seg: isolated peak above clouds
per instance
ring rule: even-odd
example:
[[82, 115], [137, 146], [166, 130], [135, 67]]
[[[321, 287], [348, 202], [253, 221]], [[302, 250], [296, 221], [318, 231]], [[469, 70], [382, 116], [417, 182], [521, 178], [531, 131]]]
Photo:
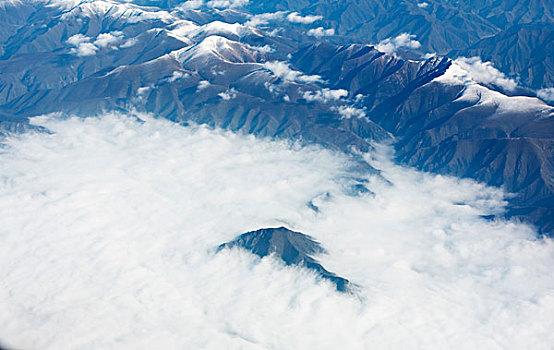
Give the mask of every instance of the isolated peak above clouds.
[[328, 271], [316, 260], [315, 256], [326, 252], [318, 242], [314, 241], [311, 237], [302, 233], [293, 231], [283, 226], [275, 228], [265, 228], [249, 232], [242, 234], [231, 241], [220, 245], [218, 251], [227, 248], [245, 249], [262, 258], [269, 256], [281, 260], [287, 265], [294, 265], [314, 271], [320, 277], [325, 280], [329, 281], [334, 284], [338, 292], [352, 292], [351, 285], [349, 281], [333, 273]]
[[[533, 230], [521, 224], [482, 220], [481, 216], [503, 212], [504, 193], [473, 182], [426, 174], [393, 165], [386, 147], [376, 146], [377, 153], [360, 155], [382, 171], [382, 177], [352, 173], [352, 161], [347, 156], [318, 147], [241, 135], [200, 126], [185, 127], [146, 116], [107, 115], [97, 118], [38, 117], [32, 121], [51, 133], [30, 132], [8, 137], [0, 157], [0, 215], [5, 219], [0, 230], [0, 285], [0, 318], [1, 340], [7, 347], [48, 349], [113, 347], [216, 348], [277, 348], [284, 349], [345, 347], [350, 349], [419, 347], [424, 348], [522, 348], [545, 349], [553, 343], [554, 281], [549, 272], [554, 263], [554, 246], [550, 240], [535, 240]], [[247, 231], [281, 226], [312, 235], [328, 253], [317, 256], [323, 266], [360, 285], [356, 295], [340, 295], [332, 285], [308, 270], [288, 266], [271, 257], [260, 258], [242, 250], [225, 250], [215, 254], [215, 247]], [[348, 188], [361, 182], [371, 193], [352, 195]]]

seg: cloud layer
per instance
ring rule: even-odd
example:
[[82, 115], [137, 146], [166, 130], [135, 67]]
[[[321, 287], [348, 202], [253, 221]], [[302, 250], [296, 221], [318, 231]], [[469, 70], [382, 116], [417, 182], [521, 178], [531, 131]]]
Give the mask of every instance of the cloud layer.
[[[364, 349], [369, 348], [522, 348], [547, 349], [554, 341], [554, 276], [554, 247], [551, 240], [536, 241], [530, 228], [512, 223], [483, 221], [479, 216], [502, 211], [503, 193], [472, 182], [425, 174], [393, 165], [387, 148], [377, 147], [378, 153], [362, 156], [383, 171], [384, 178], [355, 174], [347, 157], [318, 148], [266, 140], [198, 127], [185, 127], [143, 116], [141, 120], [114, 115], [88, 119], [41, 117], [33, 121], [53, 131], [49, 134], [30, 133], [9, 137], [0, 156], [0, 240], [0, 342], [19, 348], [63, 349], [76, 348], [222, 348], [269, 349], [330, 348]], [[308, 271], [282, 266], [270, 258], [260, 260], [238, 249], [215, 254], [213, 248], [243, 232], [262, 227], [283, 225], [314, 236], [329, 252], [319, 258], [326, 267], [359, 285], [357, 296], [342, 295]], [[353, 173], [374, 195], [349, 196]], [[316, 213], [308, 203], [320, 208]]]

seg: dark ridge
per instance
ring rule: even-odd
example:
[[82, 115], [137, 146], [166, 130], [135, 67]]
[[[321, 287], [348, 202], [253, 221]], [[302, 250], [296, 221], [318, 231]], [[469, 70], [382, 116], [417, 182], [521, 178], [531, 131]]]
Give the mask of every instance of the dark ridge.
[[227, 248], [239, 247], [250, 251], [260, 257], [264, 257], [273, 254], [287, 265], [294, 265], [301, 266], [316, 271], [320, 277], [330, 281], [336, 286], [337, 291], [344, 292], [349, 292], [351, 286], [349, 281], [325, 269], [317, 260], [313, 258], [313, 255], [324, 253], [325, 251], [318, 242], [314, 241], [311, 237], [302, 233], [293, 231], [283, 227], [276, 228], [267, 228], [249, 232], [242, 234], [232, 241], [222, 244], [218, 247], [218, 251]]

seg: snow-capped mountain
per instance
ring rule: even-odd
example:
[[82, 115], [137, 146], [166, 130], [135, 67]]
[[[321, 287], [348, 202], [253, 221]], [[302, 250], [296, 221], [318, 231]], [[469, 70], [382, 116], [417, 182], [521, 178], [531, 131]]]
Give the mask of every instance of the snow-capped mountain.
[[303, 17], [290, 11], [251, 15], [244, 9], [191, 9], [183, 4], [177, 8], [146, 7], [114, 1], [54, 2], [19, 1], [2, 3], [3, 18], [11, 18], [1, 33], [6, 39], [2, 46], [0, 106], [3, 128], [9, 130], [25, 128], [27, 117], [59, 111], [91, 115], [101, 111], [139, 109], [179, 122], [193, 121], [258, 135], [300, 138], [345, 150], [353, 146], [366, 151], [371, 142], [395, 138], [399, 160], [425, 170], [477, 179], [516, 194], [511, 203], [509, 215], [523, 218], [539, 226], [542, 232], [551, 235], [554, 223], [552, 139], [552, 107], [532, 97], [507, 97], [493, 90], [506, 92], [502, 84], [458, 70], [479, 69], [472, 66], [453, 65], [450, 59], [437, 57], [408, 59], [391, 52], [387, 55], [367, 44], [336, 44], [311, 36], [302, 21], [318, 26], [319, 17]]

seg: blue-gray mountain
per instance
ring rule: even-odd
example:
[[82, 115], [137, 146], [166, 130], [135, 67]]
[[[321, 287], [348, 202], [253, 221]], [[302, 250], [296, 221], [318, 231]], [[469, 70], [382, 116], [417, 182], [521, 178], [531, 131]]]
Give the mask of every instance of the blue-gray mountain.
[[235, 239], [227, 243], [222, 244], [218, 247], [218, 251], [225, 248], [230, 248], [237, 247], [245, 249], [260, 257], [273, 256], [281, 260], [287, 265], [294, 265], [306, 268], [315, 271], [320, 277], [333, 283], [338, 291], [347, 292], [351, 290], [351, 283], [346, 279], [326, 270], [313, 256], [324, 253], [325, 251], [318, 242], [314, 241], [311, 237], [302, 233], [293, 231], [283, 227], [276, 228], [267, 228], [249, 232], [242, 234]]
[[[368, 45], [405, 31], [417, 35], [423, 49], [446, 53], [482, 54], [510, 74], [519, 74], [531, 87], [552, 87], [551, 36], [553, 6], [547, 1], [509, 2], [397, 2], [275, 1], [253, 2], [243, 9], [176, 8], [177, 2], [150, 2], [151, 8], [114, 0], [73, 2], [32, 0], [0, 1], [0, 134], [28, 129], [28, 118], [39, 114], [61, 112], [91, 115], [107, 110], [151, 112], [155, 115], [184, 123], [192, 121], [263, 136], [290, 138], [349, 152], [353, 148], [370, 150], [372, 141], [395, 141], [399, 161], [428, 171], [473, 178], [515, 193], [506, 216], [517, 217], [537, 225], [541, 233], [554, 235], [554, 109], [536, 99], [509, 99], [494, 87], [451, 77], [452, 60], [440, 57], [420, 58], [418, 52], [387, 55]], [[279, 11], [297, 11], [304, 15], [322, 15], [322, 19], [312, 25], [291, 23], [282, 15], [255, 24], [252, 14]], [[336, 29], [338, 35], [321, 38], [308, 35], [307, 30], [318, 26]]]
[[554, 87], [554, 78], [552, 74], [554, 53], [552, 33], [552, 26], [554, 19], [554, 1], [550, 0], [505, 1], [483, 0], [460, 1], [456, 0], [429, 0], [407, 1], [385, 0], [336, 1], [320, 0], [313, 1], [303, 0], [271, 0], [252, 2], [248, 7], [255, 13], [271, 12], [279, 10], [297, 11], [302, 14], [321, 15], [325, 26], [334, 28], [340, 36], [351, 42], [374, 43], [404, 33], [414, 34], [421, 45], [421, 52], [433, 52], [444, 56], [452, 51], [465, 54], [483, 54], [482, 58], [493, 62], [506, 73], [518, 78], [522, 84], [536, 89]]

